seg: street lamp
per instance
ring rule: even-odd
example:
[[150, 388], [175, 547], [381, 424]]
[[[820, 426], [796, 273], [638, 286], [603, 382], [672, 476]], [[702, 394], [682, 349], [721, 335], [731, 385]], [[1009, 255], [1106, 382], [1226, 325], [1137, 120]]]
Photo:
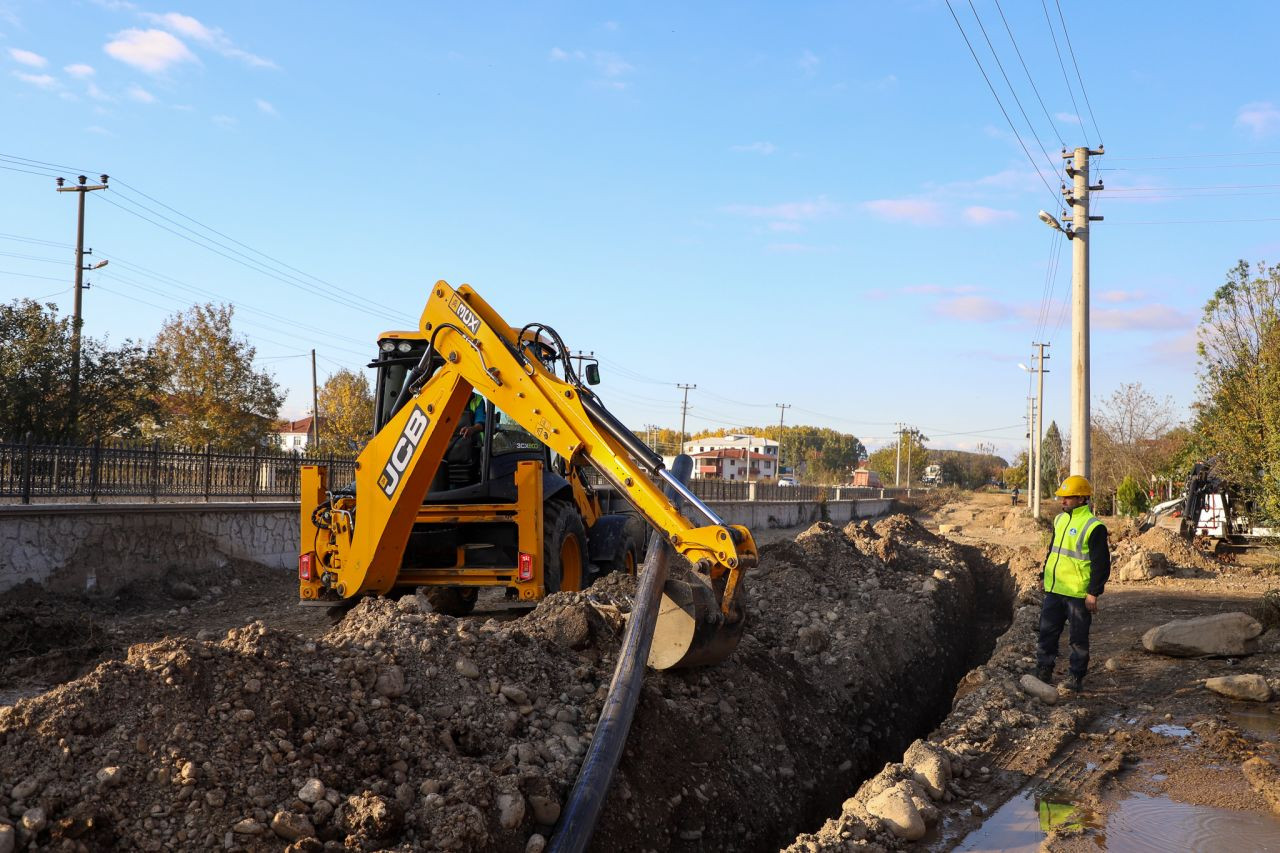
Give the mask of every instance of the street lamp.
[[1062, 233], [1069, 239], [1073, 239], [1074, 235], [1068, 226], [1066, 229], [1053, 215], [1042, 209], [1038, 213], [1038, 218], [1051, 228]]

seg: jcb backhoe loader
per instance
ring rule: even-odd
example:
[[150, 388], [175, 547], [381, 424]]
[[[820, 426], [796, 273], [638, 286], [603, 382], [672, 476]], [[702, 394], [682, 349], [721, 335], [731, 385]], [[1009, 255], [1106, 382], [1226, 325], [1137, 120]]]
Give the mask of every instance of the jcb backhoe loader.
[[[558, 334], [545, 324], [511, 327], [466, 284], [455, 290], [442, 280], [433, 287], [416, 332], [387, 333], [379, 340], [374, 435], [355, 462], [355, 483], [336, 489], [323, 466], [305, 466], [302, 471], [300, 598], [303, 603], [336, 603], [359, 596], [426, 587], [437, 609], [457, 615], [470, 611], [480, 588], [499, 586], [521, 601], [534, 602], [554, 591], [583, 589], [599, 571], [635, 570], [643, 537], [634, 520], [638, 517], [655, 528], [696, 568], [685, 583], [669, 582], [650, 662], [659, 668], [720, 660], [735, 648], [744, 620], [741, 574], [756, 561], [755, 544], [747, 528], [727, 525], [664, 468], [662, 459], [623, 426], [580, 379]], [[587, 464], [634, 510], [608, 513], [607, 496], [586, 481]], [[662, 492], [661, 481], [670, 485], [710, 523], [697, 526], [680, 514]], [[587, 379], [599, 377], [592, 364]]]

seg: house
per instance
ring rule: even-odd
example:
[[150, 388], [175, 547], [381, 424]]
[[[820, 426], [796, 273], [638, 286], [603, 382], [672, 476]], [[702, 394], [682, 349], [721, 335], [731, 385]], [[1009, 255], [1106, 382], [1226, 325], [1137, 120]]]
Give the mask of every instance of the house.
[[735, 481], [773, 481], [778, 475], [778, 442], [764, 437], [741, 434], [728, 434], [693, 439], [684, 443], [683, 451], [694, 459], [693, 479], [715, 479]]
[[278, 422], [273, 432], [275, 445], [283, 450], [301, 452], [305, 451], [310, 441], [313, 417], [309, 416], [298, 420]]

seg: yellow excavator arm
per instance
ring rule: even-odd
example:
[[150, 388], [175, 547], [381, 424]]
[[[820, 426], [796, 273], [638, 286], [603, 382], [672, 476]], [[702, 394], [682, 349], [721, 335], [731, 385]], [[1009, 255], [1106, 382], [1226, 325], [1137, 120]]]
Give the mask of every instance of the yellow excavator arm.
[[[467, 284], [455, 289], [441, 280], [435, 284], [421, 316], [420, 333], [430, 345], [402, 389], [394, 414], [369, 442], [356, 461], [354, 492], [333, 492], [321, 479], [303, 499], [303, 510], [326, 536], [316, 538], [314, 553], [319, 565], [300, 567], [306, 597], [308, 577], [315, 590], [328, 589], [345, 598], [361, 594], [388, 592], [394, 585], [418, 511], [473, 389], [561, 456], [576, 463], [585, 460], [690, 562], [715, 590], [723, 616], [732, 614], [743, 571], [757, 562], [755, 543], [746, 527], [726, 525], [663, 465], [662, 459], [610, 414], [592, 391], [578, 382], [560, 378], [538, 357], [543, 342], [534, 326], [517, 333]], [[659, 482], [666, 482], [708, 522], [698, 527], [687, 519], [665, 495]]]

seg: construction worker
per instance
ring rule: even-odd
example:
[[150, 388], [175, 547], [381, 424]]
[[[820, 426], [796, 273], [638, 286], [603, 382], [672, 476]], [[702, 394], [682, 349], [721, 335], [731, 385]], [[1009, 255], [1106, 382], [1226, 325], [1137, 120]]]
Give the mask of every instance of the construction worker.
[[1106, 528], [1090, 510], [1091, 485], [1085, 477], [1073, 475], [1066, 478], [1056, 493], [1062, 503], [1062, 512], [1055, 517], [1053, 538], [1044, 565], [1044, 596], [1040, 618], [1036, 677], [1046, 683], [1052, 683], [1055, 661], [1064, 624], [1069, 622], [1069, 688], [1076, 691], [1081, 691], [1089, 660], [1089, 634], [1093, 615], [1110, 574], [1111, 564]]

